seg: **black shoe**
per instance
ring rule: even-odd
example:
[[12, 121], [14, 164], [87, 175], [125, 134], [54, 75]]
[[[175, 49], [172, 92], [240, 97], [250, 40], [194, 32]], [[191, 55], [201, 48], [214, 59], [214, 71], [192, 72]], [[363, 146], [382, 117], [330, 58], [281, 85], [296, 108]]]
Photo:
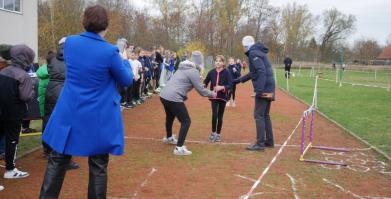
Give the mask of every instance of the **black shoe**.
[[130, 103], [126, 103], [128, 104], [124, 104], [126, 105], [124, 106], [126, 109], [130, 109], [134, 108], [134, 105]]
[[274, 144], [271, 144], [265, 143], [265, 147], [270, 148], [274, 148]]
[[76, 162], [71, 161], [67, 167], [67, 170], [71, 170], [78, 169], [80, 167], [79, 164], [75, 163]]
[[29, 128], [25, 128], [27, 129], [23, 129], [22, 128], [21, 133], [25, 134], [38, 132], [37, 131], [36, 129]]
[[253, 144], [255, 145], [251, 145], [247, 147], [246, 146], [246, 150], [253, 151], [264, 151], [265, 149], [265, 147], [257, 145], [258, 144]]

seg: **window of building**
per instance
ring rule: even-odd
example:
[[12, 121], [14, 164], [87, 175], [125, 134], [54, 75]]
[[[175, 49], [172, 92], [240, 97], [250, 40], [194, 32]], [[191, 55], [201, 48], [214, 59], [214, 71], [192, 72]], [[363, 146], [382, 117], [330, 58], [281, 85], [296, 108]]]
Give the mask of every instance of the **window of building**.
[[9, 10], [7, 11], [21, 12], [21, 1], [23, 0], [0, 0], [0, 9]]

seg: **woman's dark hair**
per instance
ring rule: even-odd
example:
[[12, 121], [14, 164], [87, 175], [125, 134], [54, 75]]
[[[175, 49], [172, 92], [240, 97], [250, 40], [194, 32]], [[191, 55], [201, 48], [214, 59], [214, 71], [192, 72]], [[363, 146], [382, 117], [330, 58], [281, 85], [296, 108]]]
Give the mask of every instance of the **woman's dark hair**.
[[109, 19], [107, 10], [103, 7], [99, 5], [94, 5], [96, 6], [90, 6], [85, 9], [82, 24], [86, 31], [91, 32], [98, 33], [102, 31], [106, 30], [109, 24]]
[[55, 52], [50, 50], [50, 52], [49, 50], [46, 56], [46, 63], [49, 64], [50, 64], [50, 63], [52, 59], [52, 58], [56, 56], [56, 53]]

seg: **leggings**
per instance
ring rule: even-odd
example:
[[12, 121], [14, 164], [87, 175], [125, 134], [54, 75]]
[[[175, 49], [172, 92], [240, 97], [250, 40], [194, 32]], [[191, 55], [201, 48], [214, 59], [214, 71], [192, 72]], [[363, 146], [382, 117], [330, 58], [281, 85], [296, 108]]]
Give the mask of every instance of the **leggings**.
[[175, 117], [178, 119], [181, 124], [177, 145], [179, 147], [183, 146], [189, 129], [190, 128], [191, 120], [186, 107], [184, 103], [182, 102], [174, 102], [166, 100], [162, 98], [160, 98], [165, 110], [166, 114], [166, 128], [167, 138], [172, 136], [172, 128]]
[[217, 134], [220, 134], [221, 132], [223, 121], [223, 117], [226, 104], [226, 102], [224, 101], [217, 100], [213, 100], [211, 101], [212, 111], [212, 132], [217, 132]]
[[236, 90], [236, 84], [233, 84], [230, 92], [229, 93], [229, 99], [231, 99], [231, 96], [232, 98], [235, 102]]

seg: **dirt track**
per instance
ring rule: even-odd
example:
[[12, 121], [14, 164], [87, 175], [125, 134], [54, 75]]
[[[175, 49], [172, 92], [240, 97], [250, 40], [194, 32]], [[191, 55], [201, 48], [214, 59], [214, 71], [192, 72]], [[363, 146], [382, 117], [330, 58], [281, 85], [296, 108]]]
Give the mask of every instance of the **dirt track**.
[[[173, 146], [164, 145], [160, 140], [165, 134], [164, 127], [164, 112], [158, 97], [154, 97], [141, 106], [131, 110], [124, 110], [124, 123], [126, 131], [126, 152], [124, 156], [111, 157], [109, 168], [108, 198], [238, 198], [249, 191], [254, 182], [261, 174], [279, 149], [279, 145], [264, 152], [249, 152], [244, 149], [246, 144], [255, 141], [255, 127], [252, 114], [254, 99], [250, 97], [252, 85], [248, 84], [238, 86], [237, 108], [228, 107], [224, 116], [223, 134], [223, 144], [207, 144], [210, 131], [211, 110], [209, 101], [192, 92], [187, 103], [192, 121], [186, 144], [193, 153], [191, 157], [179, 157], [172, 155]], [[326, 152], [311, 150], [307, 157], [347, 162], [350, 167], [326, 166], [299, 162], [299, 130], [293, 135], [292, 139], [254, 191], [252, 198], [295, 198], [326, 198], [391, 197], [391, 180], [390, 165], [378, 159], [375, 153], [333, 124], [317, 115], [315, 119], [315, 145], [355, 148], [362, 150], [345, 153]], [[0, 179], [0, 184], [5, 185], [6, 189], [0, 193], [0, 198], [38, 198], [46, 163], [40, 150], [16, 162], [18, 166], [30, 172], [31, 176], [25, 179], [13, 180]], [[297, 124], [306, 106], [278, 90], [277, 101], [272, 104], [272, 118], [276, 144], [282, 144]], [[86, 158], [75, 158], [75, 161], [81, 164], [81, 169], [67, 173], [60, 198], [86, 198], [88, 179], [88, 167]], [[176, 122], [174, 132], [179, 129]]]

